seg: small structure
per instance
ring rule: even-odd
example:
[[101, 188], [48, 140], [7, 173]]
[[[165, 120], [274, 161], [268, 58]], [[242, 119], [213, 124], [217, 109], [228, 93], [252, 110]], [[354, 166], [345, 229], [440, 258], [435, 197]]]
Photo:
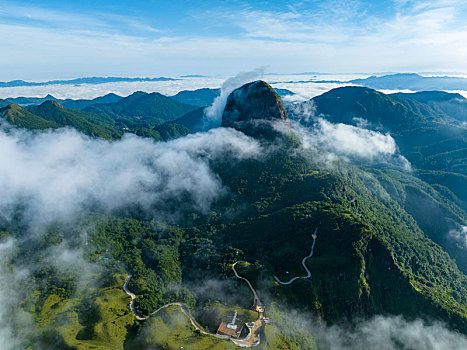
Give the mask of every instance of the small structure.
[[251, 303], [250, 309], [256, 311], [260, 313], [263, 313], [264, 311], [264, 304], [258, 302], [258, 299], [254, 298], [253, 297], [252, 305]]
[[236, 322], [237, 312], [235, 312], [231, 322], [228, 323], [224, 321], [221, 323], [217, 331], [217, 334], [226, 335], [234, 338], [238, 338], [240, 335], [243, 328], [243, 326], [241, 325], [237, 325]]

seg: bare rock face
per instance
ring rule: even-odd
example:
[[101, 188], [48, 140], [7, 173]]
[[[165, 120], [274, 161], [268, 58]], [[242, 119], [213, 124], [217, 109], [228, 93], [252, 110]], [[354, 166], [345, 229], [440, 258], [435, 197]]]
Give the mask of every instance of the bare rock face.
[[255, 81], [246, 84], [232, 92], [229, 96], [223, 113], [221, 126], [234, 128], [241, 131], [250, 136], [257, 137], [272, 138], [278, 133], [274, 131], [273, 123], [279, 121], [288, 121], [287, 112], [280, 97], [269, 84], [263, 81]]

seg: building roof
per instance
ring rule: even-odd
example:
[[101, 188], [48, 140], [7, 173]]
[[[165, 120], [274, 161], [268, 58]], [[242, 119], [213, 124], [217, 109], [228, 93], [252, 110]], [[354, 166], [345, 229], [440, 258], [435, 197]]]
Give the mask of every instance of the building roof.
[[238, 326], [234, 329], [231, 329], [227, 327], [227, 325], [228, 323], [223, 321], [220, 325], [217, 331], [218, 335], [219, 334], [227, 335], [232, 337], [237, 338], [240, 336], [241, 331], [243, 327], [242, 325], [236, 325]]

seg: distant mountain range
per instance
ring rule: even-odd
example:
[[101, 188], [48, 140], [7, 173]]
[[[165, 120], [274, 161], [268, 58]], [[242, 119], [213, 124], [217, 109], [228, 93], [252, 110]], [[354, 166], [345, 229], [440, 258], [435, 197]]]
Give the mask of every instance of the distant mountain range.
[[398, 73], [400, 74], [387, 75], [376, 77], [378, 76], [373, 76], [363, 79], [356, 79], [349, 81], [351, 83], [375, 89], [399, 90], [428, 91], [451, 90], [467, 90], [467, 79], [462, 77], [438, 76], [427, 77], [412, 73]]
[[190, 75], [184, 75], [180, 77], [183, 78], [201, 78], [206, 77], [208, 76], [196, 74], [192, 74]]
[[[467, 78], [447, 76], [424, 76], [414, 73], [399, 73], [390, 75], [374, 76], [362, 79], [354, 79], [349, 81], [333, 80], [322, 80], [314, 78], [309, 80], [293, 81], [283, 82], [282, 80], [274, 83], [348, 83], [355, 84], [376, 89], [399, 90], [429, 91], [450, 90], [467, 90]], [[44, 86], [51, 85], [60, 85], [99, 84], [121, 82], [143, 82], [166, 81], [174, 81], [186, 78], [202, 78], [202, 75], [186, 75], [179, 79], [166, 77], [155, 77], [151, 78], [147, 77], [134, 78], [116, 77], [88, 77], [65, 80], [54, 80], [43, 82], [30, 82], [22, 80], [16, 80], [5, 82], [0, 82], [0, 87]], [[210, 90], [214, 93], [219, 93], [220, 89], [200, 89], [205, 91]], [[286, 89], [276, 89], [280, 96], [285, 96], [280, 91], [282, 90], [287, 95]], [[173, 98], [178, 99], [177, 93]], [[199, 107], [201, 102], [196, 102]]]
[[98, 103], [107, 103], [116, 102], [124, 98], [113, 93], [110, 93], [103, 96], [98, 97], [94, 99], [82, 99], [78, 100], [68, 99], [59, 99], [49, 94], [44, 97], [23, 97], [7, 98], [6, 103], [13, 103], [23, 107], [33, 105], [38, 105], [46, 101], [50, 100], [54, 100], [60, 102], [65, 108], [69, 108], [79, 110], [83, 109], [90, 105]]
[[355, 79], [347, 81], [341, 80], [324, 80], [316, 78], [305, 80], [278, 81], [273, 83], [282, 83], [319, 84], [354, 84], [380, 90], [407, 90], [418, 91], [467, 90], [467, 78], [447, 76], [424, 76], [414, 73], [399, 73], [380, 76], [373, 76], [362, 79]]
[[100, 84], [118, 82], [140, 82], [163, 81], [174, 81], [178, 79], [164, 77], [144, 78], [136, 78], [114, 77], [85, 77], [83, 78], [79, 78], [68, 80], [54, 80], [43, 82], [29, 82], [21, 80], [17, 80], [5, 82], [0, 82], [0, 87], [9, 87], [32, 86], [60, 85], [92, 84]]

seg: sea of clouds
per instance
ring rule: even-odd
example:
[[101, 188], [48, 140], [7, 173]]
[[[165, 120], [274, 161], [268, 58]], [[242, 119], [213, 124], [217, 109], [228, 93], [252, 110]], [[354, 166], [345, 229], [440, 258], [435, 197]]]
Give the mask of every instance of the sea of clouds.
[[[221, 88], [224, 84], [224, 92], [231, 86], [235, 86], [235, 80], [249, 75], [258, 77], [260, 76], [275, 87], [289, 89], [298, 95], [286, 98], [286, 100], [301, 100], [308, 99], [323, 93], [335, 87], [344, 86], [349, 85], [345, 83], [314, 83], [309, 80], [338, 80], [345, 81], [359, 77], [365, 77], [368, 75], [326, 75], [322, 76], [309, 74], [299, 75], [269, 75], [265, 73], [263, 67], [250, 72], [246, 72], [231, 78], [224, 76], [181, 78], [171, 81], [135, 82], [120, 82], [97, 84], [56, 85], [36, 86], [4, 87], [0, 88], [0, 98], [16, 97], [20, 96], [31, 97], [43, 97], [50, 94], [59, 99], [90, 99], [102, 96], [108, 93], [114, 93], [123, 96], [127, 96], [136, 91], [153, 92], [158, 92], [165, 95], [171, 96], [183, 90], [193, 90], [201, 88]], [[230, 79], [230, 83], [226, 81]]]

